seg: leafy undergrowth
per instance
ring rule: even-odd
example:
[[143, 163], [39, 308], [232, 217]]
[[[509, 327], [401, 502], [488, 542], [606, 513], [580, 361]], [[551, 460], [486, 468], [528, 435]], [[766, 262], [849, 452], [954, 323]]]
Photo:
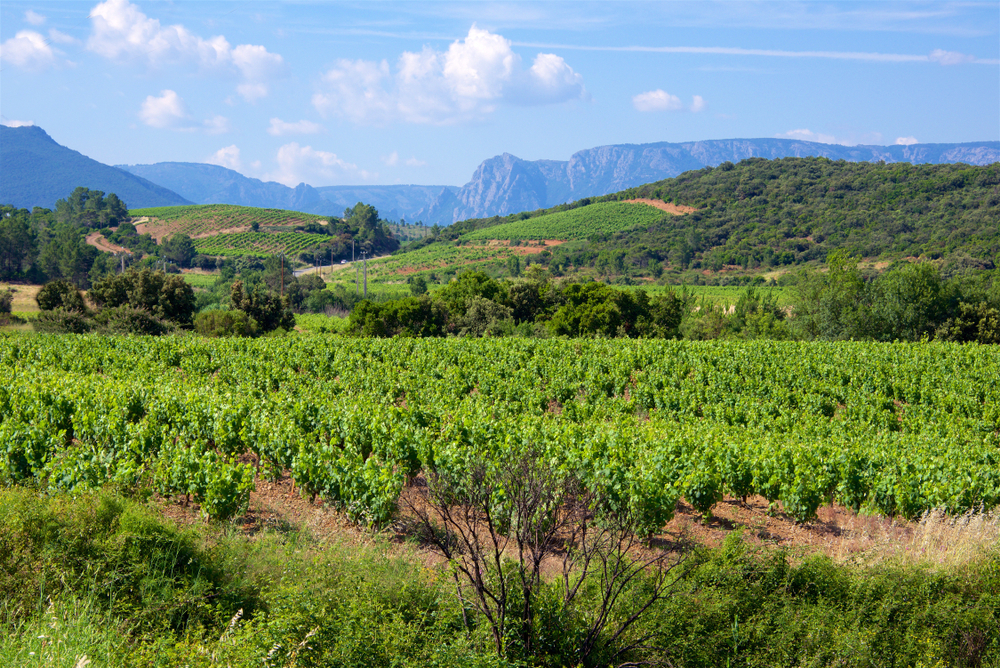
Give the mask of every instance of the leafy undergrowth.
[[[567, 615], [552, 615], [560, 584], [553, 581], [539, 598], [534, 615], [546, 617], [547, 638], [531, 656], [515, 656], [505, 663], [496, 657], [473, 610], [466, 610], [468, 630], [448, 572], [429, 563], [418, 542], [393, 549], [377, 534], [350, 543], [312, 538], [305, 526], [283, 525], [247, 537], [232, 526], [206, 523], [180, 528], [154, 505], [109, 491], [74, 496], [14, 488], [0, 491], [0, 665], [37, 666], [339, 666], [576, 666], [574, 643], [589, 611], [586, 600]], [[736, 531], [719, 548], [693, 548], [671, 596], [651, 610], [635, 634], [648, 635], [645, 650], [624, 659], [682, 666], [1000, 666], [1000, 553], [994, 543], [975, 557], [936, 569], [915, 561], [890, 559], [862, 566], [841, 565], [822, 555], [791, 560], [786, 552], [749, 543]]]

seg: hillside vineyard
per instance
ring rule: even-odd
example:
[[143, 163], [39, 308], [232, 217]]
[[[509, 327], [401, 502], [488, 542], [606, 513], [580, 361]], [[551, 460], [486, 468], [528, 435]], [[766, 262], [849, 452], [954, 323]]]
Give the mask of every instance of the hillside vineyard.
[[381, 526], [392, 518], [403, 485], [418, 472], [501, 461], [531, 447], [560, 470], [577, 472], [609, 504], [628, 504], [647, 535], [663, 527], [681, 496], [705, 514], [727, 493], [741, 497], [758, 493], [801, 521], [812, 518], [820, 505], [834, 501], [852, 508], [913, 518], [934, 507], [956, 512], [1000, 503], [1000, 348], [984, 346], [849, 343], [508, 340], [376, 340], [296, 339], [221, 340], [7, 335], [0, 339], [0, 371], [7, 380], [0, 390], [0, 477], [66, 491], [109, 484], [149, 486], [164, 494], [188, 496], [212, 517], [231, 517], [244, 509], [256, 477], [290, 473], [299, 489], [340, 508], [359, 521]]

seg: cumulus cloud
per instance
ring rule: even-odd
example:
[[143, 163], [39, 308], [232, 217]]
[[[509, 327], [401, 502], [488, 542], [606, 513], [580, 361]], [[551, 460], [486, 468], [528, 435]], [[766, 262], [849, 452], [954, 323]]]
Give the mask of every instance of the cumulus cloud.
[[[393, 151], [392, 153], [381, 158], [382, 162], [388, 166], [393, 167], [400, 165], [400, 157], [397, 151]], [[410, 157], [401, 163], [408, 167], [418, 167], [425, 166], [427, 163], [414, 157]]]
[[902, 145], [907, 146], [919, 143], [917, 139], [913, 136], [906, 137], [900, 137], [896, 138], [895, 143], [897, 145]]
[[206, 119], [202, 124], [204, 131], [208, 134], [223, 134], [230, 131], [230, 122], [228, 118], [220, 115], [217, 115], [209, 119]]
[[702, 96], [693, 96], [691, 106], [685, 106], [679, 97], [660, 89], [635, 95], [632, 99], [634, 108], [641, 112], [683, 111], [700, 112], [707, 106]]
[[11, 38], [0, 44], [0, 59], [21, 68], [31, 70], [41, 70], [53, 65], [56, 61], [55, 54], [45, 37], [36, 31], [28, 30], [23, 30], [18, 32]]
[[932, 61], [946, 66], [951, 65], [957, 65], [976, 61], [976, 57], [958, 52], [947, 51], [940, 49], [936, 49], [929, 54], [928, 58]]
[[324, 116], [342, 116], [359, 123], [380, 124], [396, 121], [412, 123], [449, 124], [471, 120], [488, 115], [501, 103], [529, 105], [558, 103], [587, 96], [581, 78], [561, 57], [551, 54], [537, 54], [530, 68], [525, 68], [519, 55], [514, 53], [509, 40], [473, 25], [464, 39], [455, 41], [444, 53], [426, 47], [421, 52], [404, 52], [399, 58], [393, 71], [388, 61], [340, 60], [322, 76], [321, 90], [313, 96], [314, 107]]
[[838, 142], [834, 136], [826, 134], [812, 132], [810, 129], [796, 129], [777, 135], [778, 138], [787, 138], [820, 143], [833, 144], [838, 144], [843, 142]]
[[34, 126], [34, 121], [8, 120], [2, 122], [3, 125], [9, 127], [27, 127]]
[[296, 141], [280, 147], [277, 154], [278, 169], [264, 176], [265, 180], [273, 180], [292, 187], [304, 182], [316, 185], [326, 185], [348, 181], [359, 178], [367, 180], [373, 175], [351, 163], [346, 162], [333, 153], [314, 149], [310, 146], [300, 146]]
[[240, 149], [235, 145], [231, 145], [220, 149], [203, 161], [206, 163], [220, 166], [234, 170], [241, 170], [242, 164], [240, 154]]
[[316, 123], [306, 120], [301, 120], [297, 122], [285, 122], [278, 118], [270, 118], [270, 126], [267, 131], [271, 136], [282, 136], [294, 134], [314, 134], [323, 131], [323, 127]]
[[140, 60], [152, 67], [160, 67], [171, 64], [188, 63], [207, 70], [228, 70], [239, 75], [243, 80], [236, 91], [248, 101], [252, 102], [268, 94], [268, 82], [284, 74], [285, 64], [282, 56], [267, 51], [263, 46], [249, 44], [232, 47], [223, 35], [206, 38], [193, 33], [182, 25], [161, 26], [159, 20], [148, 17], [135, 5], [125, 0], [108, 0], [97, 5], [91, 13], [92, 29], [87, 42], [87, 48], [103, 57], [114, 60]]
[[65, 33], [63, 33], [55, 29], [49, 29], [49, 41], [59, 44], [72, 44], [77, 42], [77, 40], [71, 36]]
[[39, 26], [45, 23], [46, 17], [31, 10], [27, 10], [24, 15], [24, 20], [31, 25], [35, 26]]
[[140, 119], [149, 126], [157, 128], [184, 129], [190, 128], [190, 116], [187, 111], [183, 100], [174, 90], [164, 89], [159, 97], [147, 96], [141, 107], [139, 114]]

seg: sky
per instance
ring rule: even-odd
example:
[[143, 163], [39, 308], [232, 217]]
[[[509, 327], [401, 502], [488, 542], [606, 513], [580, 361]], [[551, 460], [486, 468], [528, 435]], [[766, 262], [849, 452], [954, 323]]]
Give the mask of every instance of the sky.
[[29, 2], [5, 0], [0, 5], [0, 122], [8, 126], [38, 124], [60, 143], [106, 164], [144, 164], [167, 161], [207, 162], [291, 186], [386, 184], [463, 185], [483, 160], [507, 152], [524, 159], [568, 160], [575, 151], [610, 144], [786, 137], [844, 145], [1000, 141], [1000, 2], [667, 2], [219, 2], [144, 0]]

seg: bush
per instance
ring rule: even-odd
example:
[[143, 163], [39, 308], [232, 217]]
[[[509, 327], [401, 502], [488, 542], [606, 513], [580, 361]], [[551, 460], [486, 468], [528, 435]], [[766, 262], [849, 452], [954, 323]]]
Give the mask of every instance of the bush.
[[61, 308], [56, 308], [49, 310], [43, 310], [32, 324], [35, 331], [42, 333], [67, 334], [82, 334], [88, 332], [92, 327], [92, 322], [82, 312]]
[[79, 313], [85, 314], [87, 310], [82, 294], [73, 284], [65, 280], [57, 280], [46, 283], [36, 296], [36, 301], [41, 311], [50, 311], [58, 309], [62, 309]]
[[259, 332], [259, 327], [256, 321], [246, 313], [240, 310], [212, 310], [198, 314], [194, 320], [195, 331], [200, 335], [209, 337], [232, 336], [249, 337], [256, 336]]
[[95, 317], [95, 321], [100, 327], [101, 333], [108, 334], [143, 335], [162, 335], [170, 332], [172, 328], [170, 324], [159, 319], [146, 310], [126, 305], [117, 307], [104, 309]]
[[8, 289], [0, 291], [0, 314], [9, 314], [11, 313], [14, 294], [13, 290], [8, 288]]

